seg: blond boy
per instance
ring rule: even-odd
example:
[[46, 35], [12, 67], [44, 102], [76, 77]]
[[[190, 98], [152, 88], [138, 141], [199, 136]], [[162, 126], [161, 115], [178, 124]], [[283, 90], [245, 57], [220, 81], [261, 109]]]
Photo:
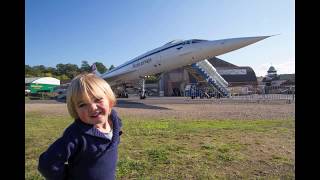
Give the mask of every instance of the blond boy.
[[121, 129], [122, 123], [115, 110], [112, 109], [116, 102], [115, 96], [108, 83], [101, 78], [92, 73], [79, 75], [73, 79], [68, 89], [67, 98], [67, 105], [69, 113], [75, 120], [64, 132], [62, 136], [53, 143], [45, 152], [40, 155], [39, 160], [38, 169], [43, 176], [48, 179], [64, 179], [87, 180], [93, 179], [100, 180], [115, 179], [115, 173], [118, 156], [118, 145], [120, 141]]

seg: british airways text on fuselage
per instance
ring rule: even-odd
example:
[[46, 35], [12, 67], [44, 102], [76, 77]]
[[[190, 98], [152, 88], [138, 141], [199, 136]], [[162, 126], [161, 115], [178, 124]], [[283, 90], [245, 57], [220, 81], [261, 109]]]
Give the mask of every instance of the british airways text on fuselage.
[[143, 60], [139, 62], [135, 63], [132, 64], [132, 67], [135, 68], [139, 67], [143, 65], [151, 62], [152, 60], [152, 58], [150, 57], [148, 58]]

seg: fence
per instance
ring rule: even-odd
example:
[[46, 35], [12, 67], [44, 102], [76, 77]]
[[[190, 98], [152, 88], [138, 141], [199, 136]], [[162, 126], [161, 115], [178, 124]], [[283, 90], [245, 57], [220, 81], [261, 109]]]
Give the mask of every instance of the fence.
[[221, 94], [213, 88], [211, 87], [198, 86], [195, 84], [187, 84], [184, 93], [185, 98], [186, 97], [191, 97], [192, 99], [197, 98], [210, 98], [214, 97], [217, 98], [221, 98]]
[[295, 86], [277, 86], [267, 87], [269, 86], [255, 88], [245, 87], [235, 87], [237, 88], [231, 87], [229, 89], [230, 93], [230, 97], [221, 97], [219, 93], [214, 90], [214, 89], [206, 87], [198, 87], [197, 85], [193, 84], [186, 87], [184, 95], [186, 97], [190, 97], [191, 99], [202, 98], [210, 98], [212, 97], [217, 98], [221, 98], [224, 100], [230, 100], [251, 102], [272, 101], [277, 100], [284, 101], [288, 103], [296, 102], [295, 101]]

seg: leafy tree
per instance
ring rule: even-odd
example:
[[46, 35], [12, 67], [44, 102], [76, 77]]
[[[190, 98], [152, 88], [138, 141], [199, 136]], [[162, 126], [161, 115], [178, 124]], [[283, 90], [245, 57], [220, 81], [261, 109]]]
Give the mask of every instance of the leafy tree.
[[56, 65], [56, 71], [58, 76], [60, 76], [64, 74], [65, 74], [66, 71], [65, 64], [62, 64], [60, 63]]
[[56, 70], [56, 68], [51, 67], [47, 67], [45, 71], [44, 72], [44, 73], [48, 73], [52, 75], [51, 77], [56, 76], [57, 75]]
[[80, 72], [90, 72], [91, 70], [91, 68], [89, 64], [88, 65], [88, 61], [82, 61], [81, 68], [80, 67]]
[[48, 77], [53, 77], [52, 73], [48, 72], [47, 72], [43, 74], [45, 75], [43, 76]]
[[64, 75], [58, 76], [57, 75], [57, 79], [59, 79], [61, 81], [67, 81], [71, 79], [67, 76], [63, 74]]
[[32, 77], [33, 75], [33, 68], [28, 65], [25, 65], [25, 76], [28, 77]]
[[115, 68], [114, 65], [111, 65], [109, 69], [110, 70], [111, 70]]
[[77, 65], [75, 64], [69, 64], [71, 63], [65, 64], [61, 64], [61, 63], [56, 65], [57, 70], [57, 74], [60, 76], [62, 75], [66, 75], [69, 79], [73, 79], [76, 75], [78, 75], [80, 71]]
[[40, 72], [44, 72], [46, 69], [47, 68], [43, 65], [36, 65], [38, 66], [33, 66], [33, 68], [40, 71]]
[[107, 70], [107, 68], [102, 64], [104, 63], [98, 62], [94, 63], [96, 64], [96, 69], [97, 67], [98, 72], [102, 73], [101, 74], [106, 72]]
[[67, 65], [66, 63], [66, 71], [68, 72], [64, 73], [71, 79], [72, 79], [79, 74], [79, 69], [77, 65], [76, 64], [72, 64], [68, 63]]
[[43, 70], [44, 71], [45, 70], [45, 66], [41, 65], [36, 65], [38, 66], [33, 66], [32, 69], [32, 73], [33, 71], [32, 75], [36, 77], [44, 76]]

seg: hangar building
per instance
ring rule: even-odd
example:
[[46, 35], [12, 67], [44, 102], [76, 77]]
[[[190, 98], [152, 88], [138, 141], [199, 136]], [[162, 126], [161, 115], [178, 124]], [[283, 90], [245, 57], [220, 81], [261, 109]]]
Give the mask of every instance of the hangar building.
[[[252, 91], [256, 88], [258, 84], [256, 75], [252, 68], [248, 66], [243, 66], [241, 67], [227, 62], [221, 59], [215, 57], [207, 60], [215, 67], [217, 71], [229, 84], [229, 88], [231, 93], [239, 93], [238, 91], [245, 93]], [[179, 68], [162, 74], [160, 78], [159, 85], [159, 96], [183, 96], [186, 85], [191, 84], [196, 84], [197, 80], [188, 72], [186, 68]]]

